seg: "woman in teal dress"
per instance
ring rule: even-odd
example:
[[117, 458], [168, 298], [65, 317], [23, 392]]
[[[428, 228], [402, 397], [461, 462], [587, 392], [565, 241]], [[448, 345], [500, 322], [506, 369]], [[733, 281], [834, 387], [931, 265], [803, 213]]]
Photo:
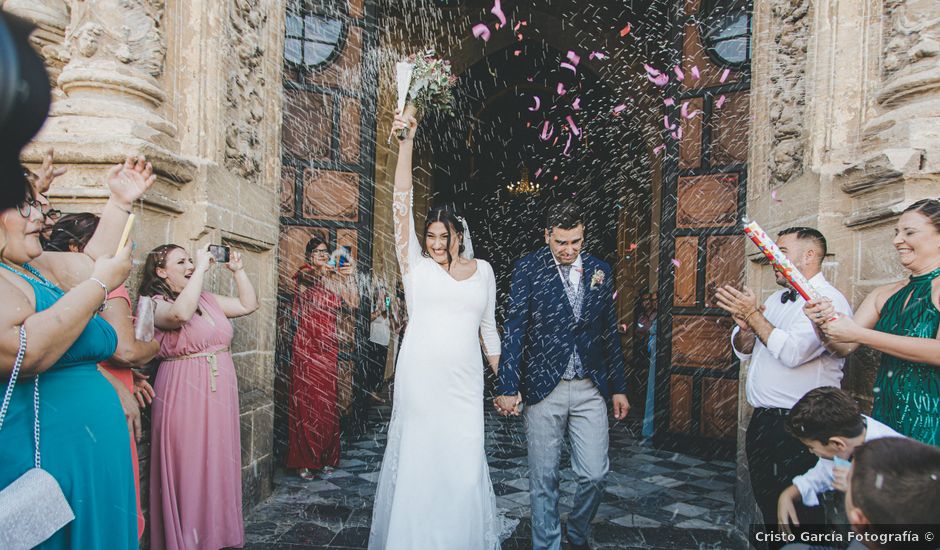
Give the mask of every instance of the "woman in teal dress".
[[940, 446], [940, 342], [937, 338], [940, 317], [940, 200], [926, 199], [914, 203], [904, 211], [898, 220], [893, 244], [898, 252], [901, 265], [912, 273], [908, 279], [879, 287], [869, 294], [857, 311], [854, 319], [841, 317], [830, 322], [833, 312], [828, 302], [806, 304], [805, 312], [820, 328], [828, 346], [842, 355], [850, 353], [862, 344], [883, 353], [874, 388], [873, 417], [905, 435], [931, 445]]
[[33, 197], [18, 206], [0, 212], [0, 347], [0, 392], [5, 392], [19, 346], [19, 326], [26, 328], [27, 349], [0, 434], [0, 489], [11, 483], [33, 466], [33, 381], [38, 375], [42, 467], [57, 480], [76, 518], [42, 544], [39, 548], [84, 550], [137, 548], [136, 505], [127, 425], [115, 391], [97, 369], [97, 363], [113, 355], [117, 336], [109, 324], [96, 315], [109, 290], [124, 282], [131, 268], [129, 245], [112, 258], [132, 204], [153, 182], [151, 166], [140, 159], [114, 167], [108, 177], [112, 195], [103, 211], [101, 225], [84, 253], [43, 253], [39, 240], [44, 214]]

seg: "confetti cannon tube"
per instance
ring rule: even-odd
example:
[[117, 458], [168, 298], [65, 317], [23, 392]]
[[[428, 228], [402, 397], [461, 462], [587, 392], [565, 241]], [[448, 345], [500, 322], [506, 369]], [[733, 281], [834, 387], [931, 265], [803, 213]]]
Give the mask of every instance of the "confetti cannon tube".
[[807, 301], [819, 299], [821, 296], [803, 275], [782, 252], [757, 222], [750, 222], [744, 228], [745, 233], [758, 247], [768, 259], [777, 272], [783, 275], [793, 288]]

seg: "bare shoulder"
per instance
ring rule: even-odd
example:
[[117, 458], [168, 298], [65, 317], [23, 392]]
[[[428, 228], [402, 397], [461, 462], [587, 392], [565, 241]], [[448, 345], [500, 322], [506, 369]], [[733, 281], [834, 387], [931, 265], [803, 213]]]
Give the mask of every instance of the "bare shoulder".
[[908, 280], [904, 279], [899, 281], [882, 285], [874, 289], [869, 295], [866, 301], [871, 301], [877, 310], [880, 311], [887, 300], [893, 295], [903, 288], [908, 284]]

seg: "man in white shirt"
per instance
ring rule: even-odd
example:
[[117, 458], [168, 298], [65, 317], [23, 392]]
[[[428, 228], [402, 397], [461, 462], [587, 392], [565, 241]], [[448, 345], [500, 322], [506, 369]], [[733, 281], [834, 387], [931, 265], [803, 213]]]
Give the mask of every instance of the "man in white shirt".
[[[787, 289], [775, 292], [760, 307], [754, 293], [746, 286], [742, 291], [729, 286], [718, 289], [716, 296], [719, 306], [731, 314], [737, 325], [732, 334], [732, 348], [741, 362], [750, 359], [746, 384], [746, 398], [754, 410], [746, 432], [746, 451], [753, 494], [762, 513], [766, 531], [775, 530], [777, 498], [795, 476], [808, 470], [815, 459], [798, 440], [788, 435], [785, 427], [788, 410], [811, 389], [827, 386], [841, 387], [843, 359], [825, 349], [813, 324], [802, 311], [805, 301], [789, 285], [784, 277], [777, 273], [777, 284]], [[825, 238], [818, 230], [805, 227], [783, 229], [778, 235], [777, 246], [820, 294], [830, 299], [838, 313], [851, 316], [852, 310], [844, 296], [827, 282], [820, 270], [827, 251]], [[804, 509], [799, 516], [812, 519], [808, 523], [821, 523], [821, 514]]]

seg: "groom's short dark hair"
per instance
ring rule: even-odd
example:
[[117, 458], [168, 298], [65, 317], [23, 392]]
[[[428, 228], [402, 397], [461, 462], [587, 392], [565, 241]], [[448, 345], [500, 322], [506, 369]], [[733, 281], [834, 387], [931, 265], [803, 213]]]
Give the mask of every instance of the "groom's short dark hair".
[[554, 228], [566, 229], [572, 229], [580, 225], [584, 224], [583, 217], [580, 208], [573, 202], [569, 200], [563, 200], [549, 206], [546, 211], [545, 216], [544, 226], [546, 230], [550, 231]]

